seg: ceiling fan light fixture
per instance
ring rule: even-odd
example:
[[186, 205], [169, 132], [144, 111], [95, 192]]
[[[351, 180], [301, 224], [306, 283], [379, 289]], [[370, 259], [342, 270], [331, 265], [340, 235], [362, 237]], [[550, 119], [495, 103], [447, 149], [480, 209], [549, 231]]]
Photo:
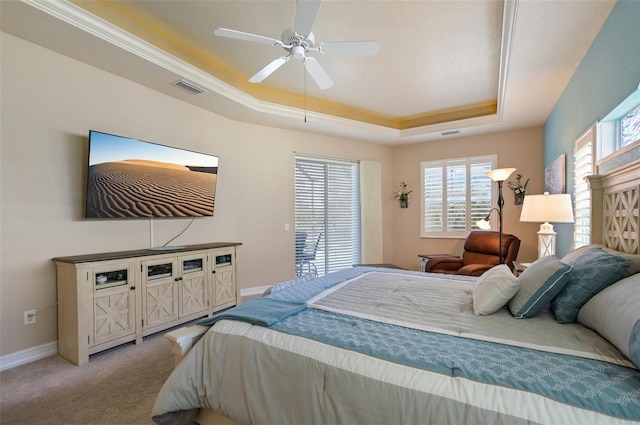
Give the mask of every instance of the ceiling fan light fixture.
[[294, 58], [299, 59], [301, 59], [305, 57], [305, 49], [303, 46], [297, 45], [299, 46], [294, 46], [291, 51]]
[[[240, 40], [280, 47], [287, 51], [288, 55], [276, 59], [267, 65], [255, 75], [248, 80], [253, 83], [261, 82], [275, 71], [292, 57], [302, 60], [306, 69], [320, 89], [324, 90], [334, 85], [333, 81], [314, 57], [305, 55], [307, 51], [312, 51], [322, 53], [328, 52], [342, 54], [353, 54], [371, 56], [377, 54], [379, 47], [376, 41], [343, 41], [323, 43], [317, 46], [314, 35], [311, 31], [322, 0], [296, 0], [296, 17], [294, 27], [284, 30], [280, 40], [240, 31], [223, 28], [218, 28], [214, 35]], [[324, 46], [323, 50], [320, 46]]]

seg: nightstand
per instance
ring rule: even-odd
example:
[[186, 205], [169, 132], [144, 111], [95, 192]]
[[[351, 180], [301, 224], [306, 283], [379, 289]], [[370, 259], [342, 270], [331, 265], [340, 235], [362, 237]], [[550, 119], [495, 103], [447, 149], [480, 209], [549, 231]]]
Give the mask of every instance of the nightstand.
[[513, 270], [515, 275], [518, 276], [532, 263], [522, 263], [517, 261], [513, 261]]

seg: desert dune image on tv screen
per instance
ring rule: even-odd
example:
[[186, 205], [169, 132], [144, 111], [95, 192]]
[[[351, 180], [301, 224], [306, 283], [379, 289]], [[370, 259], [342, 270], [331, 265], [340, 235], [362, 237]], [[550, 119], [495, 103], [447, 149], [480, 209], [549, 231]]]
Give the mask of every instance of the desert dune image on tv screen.
[[213, 216], [217, 178], [217, 157], [120, 137], [94, 132], [91, 136], [91, 140], [87, 187], [86, 218], [133, 218], [156, 217], [186, 217]]

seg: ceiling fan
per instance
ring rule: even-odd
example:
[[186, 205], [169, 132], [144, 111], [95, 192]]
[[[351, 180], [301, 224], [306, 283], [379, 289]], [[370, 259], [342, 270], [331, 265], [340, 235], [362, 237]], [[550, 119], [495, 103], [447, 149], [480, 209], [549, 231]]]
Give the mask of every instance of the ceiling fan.
[[334, 84], [332, 80], [315, 58], [311, 56], [307, 56], [307, 52], [365, 55], [372, 56], [377, 54], [379, 47], [377, 41], [345, 41], [316, 43], [315, 36], [311, 31], [320, 6], [321, 0], [297, 0], [296, 16], [294, 27], [286, 29], [282, 34], [280, 40], [225, 28], [219, 28], [215, 31], [215, 35], [224, 37], [280, 47], [289, 53], [280, 57], [271, 62], [248, 80], [253, 83], [260, 83], [266, 78], [291, 59], [291, 57], [302, 60], [306, 70], [322, 91], [329, 88]]

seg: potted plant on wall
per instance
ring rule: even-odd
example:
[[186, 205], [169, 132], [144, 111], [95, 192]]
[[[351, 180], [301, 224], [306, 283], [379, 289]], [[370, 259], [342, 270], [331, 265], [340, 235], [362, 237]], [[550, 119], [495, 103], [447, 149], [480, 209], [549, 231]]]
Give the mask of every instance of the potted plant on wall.
[[514, 201], [515, 205], [522, 205], [526, 194], [526, 188], [528, 184], [529, 179], [523, 184], [521, 183], [522, 175], [517, 173], [516, 177], [517, 183], [509, 182], [508, 184], [509, 188], [511, 188], [514, 192]]
[[400, 186], [400, 190], [398, 192], [396, 196], [396, 199], [398, 199], [400, 204], [400, 208], [408, 208], [409, 194], [413, 191], [407, 191], [407, 186], [405, 182], [401, 182]]

